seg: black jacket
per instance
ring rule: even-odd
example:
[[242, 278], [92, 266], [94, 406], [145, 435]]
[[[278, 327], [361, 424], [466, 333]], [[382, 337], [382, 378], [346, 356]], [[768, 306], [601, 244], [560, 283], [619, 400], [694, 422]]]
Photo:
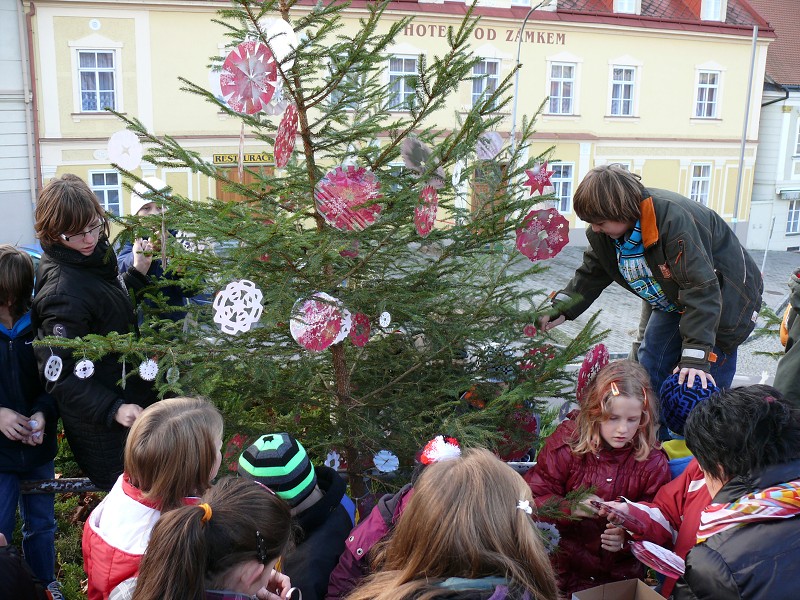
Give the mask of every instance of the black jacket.
[[785, 354], [779, 361], [773, 385], [783, 394], [785, 399], [793, 404], [796, 408], [800, 408], [800, 269], [797, 269], [792, 275], [789, 282], [790, 294], [788, 311], [785, 316], [784, 323], [786, 333]]
[[[46, 390], [55, 397], [68, 441], [78, 464], [98, 487], [110, 489], [122, 471], [122, 455], [128, 430], [113, 420], [117, 410], [122, 403], [138, 404], [145, 408], [156, 400], [152, 385], [135, 375], [127, 377], [125, 390], [119, 385], [122, 375], [122, 365], [117, 354], [109, 354], [94, 362], [94, 376], [82, 380], [74, 374], [75, 363], [83, 358], [80, 354], [54, 347], [40, 346], [36, 350], [40, 373], [44, 372], [45, 366], [52, 353], [62, 357], [63, 369], [56, 382], [45, 381]], [[116, 258], [106, 242], [99, 244], [92, 255], [87, 257], [78, 252], [59, 245], [45, 247], [38, 270], [31, 319], [40, 339], [49, 336], [73, 338], [92, 334], [127, 333], [136, 331], [136, 320], [131, 300], [118, 277]], [[133, 292], [147, 283], [147, 278], [132, 269], [122, 276], [125, 283]], [[129, 373], [139, 365], [126, 365]]]
[[324, 598], [328, 587], [329, 577], [345, 547], [345, 539], [353, 526], [353, 522], [342, 502], [346, 487], [344, 481], [335, 470], [324, 466], [315, 467], [318, 486], [325, 496], [295, 518], [300, 529], [295, 549], [285, 556], [283, 571], [290, 578], [293, 585], [301, 590], [303, 600], [320, 600]]
[[[772, 600], [795, 600], [800, 583], [800, 515], [792, 518], [751, 523], [718, 533], [691, 550], [687, 556], [685, 576], [678, 581], [673, 596], [674, 600], [758, 600], [768, 598]], [[713, 499], [713, 503], [730, 503], [750, 493], [800, 478], [800, 459], [791, 462], [768, 467], [759, 473], [748, 478], [738, 477], [728, 482]]]
[[56, 426], [57, 418], [54, 399], [46, 393], [39, 377], [36, 360], [32, 343], [35, 338], [29, 315], [27, 314], [16, 322], [11, 332], [0, 325], [0, 407], [8, 408], [28, 417], [41, 410], [45, 418], [44, 438], [42, 444], [34, 446], [26, 445], [0, 434], [0, 472], [8, 473], [13, 472], [22, 473], [53, 460], [57, 450]]

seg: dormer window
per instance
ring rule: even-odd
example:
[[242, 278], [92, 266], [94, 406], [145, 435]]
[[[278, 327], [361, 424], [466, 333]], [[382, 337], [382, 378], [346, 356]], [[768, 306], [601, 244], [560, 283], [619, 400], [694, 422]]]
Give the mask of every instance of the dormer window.
[[700, 18], [705, 21], [714, 21], [721, 22], [725, 20], [725, 15], [727, 8], [727, 0], [702, 0]]
[[641, 14], [641, 0], [614, 0], [613, 7], [615, 13], [632, 14]]

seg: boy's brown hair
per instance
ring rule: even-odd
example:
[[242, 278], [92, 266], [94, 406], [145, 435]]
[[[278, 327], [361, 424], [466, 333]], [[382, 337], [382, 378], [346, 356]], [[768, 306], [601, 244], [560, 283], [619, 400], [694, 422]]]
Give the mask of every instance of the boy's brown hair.
[[26, 313], [30, 307], [34, 282], [34, 268], [32, 259], [27, 253], [7, 244], [0, 244], [0, 305], [8, 305], [12, 320], [16, 321]]
[[605, 221], [612, 221], [633, 224], [641, 217], [640, 204], [647, 194], [646, 188], [642, 185], [640, 176], [625, 169], [620, 164], [611, 164], [594, 168], [586, 175], [576, 189], [573, 199], [575, 212], [584, 221], [595, 224]]
[[104, 223], [103, 231], [106, 238], [109, 234], [109, 227], [105, 217], [105, 212], [91, 188], [80, 178], [72, 174], [65, 174], [58, 178], [51, 180], [40, 193], [35, 211], [35, 223], [34, 227], [41, 244], [45, 247], [61, 243], [60, 234], [77, 234], [89, 227], [99, 220]]

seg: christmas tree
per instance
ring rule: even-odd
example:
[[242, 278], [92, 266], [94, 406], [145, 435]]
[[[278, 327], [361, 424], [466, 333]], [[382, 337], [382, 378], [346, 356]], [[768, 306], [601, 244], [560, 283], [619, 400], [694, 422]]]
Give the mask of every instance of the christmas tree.
[[[569, 378], [564, 368], [597, 340], [592, 323], [576, 338], [557, 348], [533, 326], [542, 307], [532, 303], [531, 284], [544, 267], [536, 258], [551, 256], [565, 240], [566, 222], [531, 196], [545, 157], [525, 158], [534, 121], [523, 118], [519, 143], [507, 144], [494, 132], [510, 102], [512, 73], [458, 118], [454, 128], [439, 125], [452, 120], [444, 104], [457, 87], [472, 79], [476, 61], [468, 43], [477, 21], [470, 10], [460, 26], [449, 28], [447, 53], [419, 58], [417, 73], [403, 82], [384, 80], [388, 49], [410, 19], [386, 19], [387, 2], [368, 2], [359, 31], [351, 38], [340, 33], [347, 3], [321, 1], [312, 7], [285, 0], [237, 0], [219, 15], [231, 47], [211, 64], [220, 73], [222, 97], [184, 79], [182, 86], [242, 123], [242, 133], [274, 148], [276, 168], [241, 167], [230, 176], [167, 136], [156, 136], [135, 119], [119, 115], [144, 146], [146, 160], [157, 166], [186, 167], [221, 182], [239, 201], [195, 200], [147, 185], [146, 197], [167, 206], [166, 217], [125, 218], [122, 240], [138, 236], [144, 228], [162, 232], [160, 257], [189, 294], [208, 295], [209, 302], [191, 304], [185, 324], [159, 318], [166, 308], [155, 284], [149, 295], [140, 336], [88, 337], [73, 344], [90, 358], [113, 350], [124, 355], [124, 378], [141, 376], [135, 366], [150, 358], [159, 364], [156, 382], [163, 393], [204, 395], [218, 404], [227, 417], [226, 433], [253, 434], [289, 430], [320, 459], [335, 449], [353, 475], [408, 464], [425, 440], [442, 433], [504, 451], [534, 444], [522, 426], [547, 398], [561, 398]], [[397, 105], [398, 85], [414, 90]], [[132, 186], [140, 180], [121, 168]], [[180, 230], [177, 239], [166, 233], [166, 228]], [[363, 478], [352, 479], [356, 495]]]

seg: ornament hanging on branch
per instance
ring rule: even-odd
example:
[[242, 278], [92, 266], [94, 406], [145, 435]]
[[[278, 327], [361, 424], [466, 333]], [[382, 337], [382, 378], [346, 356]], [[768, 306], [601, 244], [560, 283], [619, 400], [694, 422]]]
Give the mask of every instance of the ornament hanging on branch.
[[294, 148], [295, 144], [298, 125], [298, 113], [296, 105], [292, 104], [288, 107], [279, 125], [275, 140], [274, 151], [275, 165], [279, 168], [284, 168], [288, 163]]
[[168, 368], [165, 377], [167, 383], [171, 385], [175, 385], [179, 381], [180, 375], [180, 371], [177, 366], [173, 366]]
[[284, 72], [291, 68], [294, 63], [294, 57], [291, 56], [298, 44], [298, 38], [296, 33], [290, 24], [283, 19], [277, 18], [265, 18], [258, 21], [258, 26], [261, 31], [263, 37], [262, 44], [264, 40], [272, 52], [276, 61]]
[[56, 382], [59, 378], [62, 372], [63, 366], [63, 360], [58, 356], [52, 353], [51, 349], [51, 355], [45, 364], [44, 371], [44, 376], [47, 381]]
[[315, 190], [315, 202], [320, 213], [329, 224], [339, 230], [360, 231], [373, 224], [381, 211], [381, 206], [373, 201], [381, 197], [378, 180], [371, 171], [353, 166], [343, 167], [339, 166], [325, 175], [317, 184]]
[[391, 322], [391, 315], [389, 312], [385, 311], [380, 314], [379, 319], [379, 324], [383, 329], [389, 326]]
[[531, 324], [529, 324], [524, 326], [523, 331], [523, 335], [526, 337], [531, 337], [529, 338], [535, 337], [537, 333], [537, 329], [535, 325]]
[[220, 76], [220, 87], [226, 103], [233, 111], [251, 115], [262, 111], [273, 95], [277, 84], [277, 71], [276, 62], [272, 53], [266, 45], [255, 41], [247, 41], [240, 44], [229, 53], [223, 64]]
[[128, 171], [132, 171], [140, 166], [144, 151], [139, 139], [134, 132], [126, 129], [114, 133], [109, 139], [107, 146], [108, 158], [110, 163], [115, 164]]
[[478, 138], [476, 148], [476, 153], [479, 160], [492, 160], [496, 158], [502, 149], [503, 145], [503, 140], [500, 134], [495, 131], [488, 131], [481, 134]]
[[284, 87], [282, 80], [278, 79], [276, 83], [276, 87], [273, 95], [269, 102], [264, 106], [263, 111], [266, 115], [275, 116], [282, 114], [290, 104], [290, 99], [286, 93]]
[[542, 260], [552, 258], [560, 252], [569, 240], [569, 222], [555, 209], [550, 208], [546, 209], [533, 209], [523, 220], [522, 226], [516, 229], [516, 245], [518, 250], [532, 261]]
[[87, 379], [91, 377], [94, 373], [95, 369], [94, 364], [91, 360], [84, 358], [76, 363], [74, 367], [74, 374], [80, 379]]
[[350, 333], [351, 342], [358, 347], [364, 347], [369, 340], [370, 330], [371, 328], [369, 318], [365, 313], [356, 313], [353, 317], [353, 324]]
[[335, 470], [339, 470], [342, 464], [341, 455], [335, 450], [331, 450], [327, 455], [325, 459], [323, 465]]
[[342, 308], [342, 320], [340, 330], [335, 339], [334, 340], [333, 344], [338, 344], [345, 340], [349, 335], [352, 329], [352, 316], [349, 310]]
[[[433, 159], [431, 149], [417, 138], [413, 136], [407, 136], [403, 141], [401, 148], [401, 155], [405, 165], [408, 169], [420, 176], [430, 169]], [[432, 186], [437, 189], [441, 189], [444, 185], [446, 175], [442, 166], [437, 166], [434, 172], [430, 177], [426, 184]]]
[[525, 171], [528, 178], [526, 182], [523, 185], [531, 187], [530, 195], [532, 196], [534, 191], [538, 191], [540, 195], [543, 195], [545, 187], [552, 187], [551, 178], [555, 171], [548, 170], [548, 162], [546, 161], [543, 163], [538, 163], [534, 164], [533, 168]]
[[157, 362], [152, 359], [147, 359], [139, 365], [139, 375], [143, 380], [148, 381], [154, 381], [159, 371], [159, 367]]
[[263, 294], [251, 280], [240, 280], [229, 283], [224, 290], [218, 293], [212, 305], [215, 311], [214, 322], [219, 324], [223, 332], [233, 335], [240, 332], [247, 332], [261, 317], [263, 310], [262, 302]]
[[375, 454], [373, 458], [373, 463], [378, 471], [382, 473], [391, 473], [396, 471], [399, 467], [399, 459], [395, 454], [388, 450], [381, 450]]
[[344, 310], [340, 301], [325, 293], [315, 293], [310, 298], [297, 300], [292, 310], [292, 317], [290, 321], [290, 333], [297, 343], [306, 349], [315, 352], [323, 351], [333, 344], [337, 338], [341, 330], [344, 318]]
[[420, 203], [414, 208], [414, 222], [417, 232], [421, 237], [426, 238], [433, 229], [438, 209], [438, 194], [435, 188], [429, 185], [424, 187], [420, 193]]
[[576, 386], [575, 396], [579, 406], [585, 398], [588, 386], [600, 370], [609, 363], [609, 353], [605, 345], [601, 343], [593, 347], [585, 356], [579, 369]]

